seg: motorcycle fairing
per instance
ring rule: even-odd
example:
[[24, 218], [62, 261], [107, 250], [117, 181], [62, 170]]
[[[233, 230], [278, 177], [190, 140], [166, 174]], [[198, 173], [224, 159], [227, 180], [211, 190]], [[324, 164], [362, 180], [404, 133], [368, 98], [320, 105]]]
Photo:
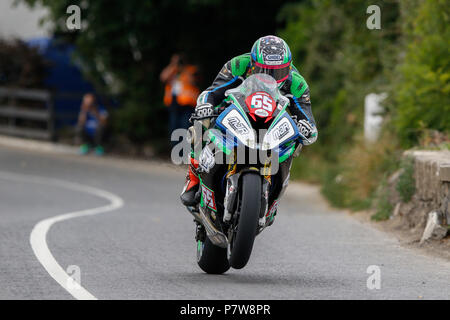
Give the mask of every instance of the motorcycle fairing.
[[243, 114], [235, 104], [230, 104], [219, 116], [216, 120], [215, 126], [222, 132], [212, 129], [209, 132], [209, 136], [214, 143], [224, 150], [225, 154], [230, 154], [234, 147], [241, 143], [251, 148], [262, 148], [262, 150], [272, 149], [280, 155], [283, 159], [288, 151], [289, 155], [293, 153], [295, 148], [294, 146], [295, 142], [300, 136], [298, 129], [295, 123], [284, 109], [273, 121], [265, 135], [263, 141], [262, 146], [258, 146], [255, 142], [255, 138], [254, 131], [250, 125], [247, 116]]
[[291, 141], [294, 141], [300, 137], [300, 135], [297, 126], [290, 116], [284, 111], [282, 115], [281, 113], [277, 118], [276, 117], [270, 126], [264, 137], [262, 145], [262, 150], [278, 149], [285, 144]]
[[256, 140], [255, 133], [246, 114], [243, 114], [235, 104], [232, 104], [223, 111], [216, 120], [215, 125], [224, 133], [230, 136], [237, 137], [238, 141], [250, 148], [256, 148]]

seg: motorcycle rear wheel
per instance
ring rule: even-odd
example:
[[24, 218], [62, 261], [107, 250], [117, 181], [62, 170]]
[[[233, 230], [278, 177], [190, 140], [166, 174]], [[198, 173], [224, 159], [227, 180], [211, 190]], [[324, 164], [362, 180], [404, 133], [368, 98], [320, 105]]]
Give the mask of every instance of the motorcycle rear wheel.
[[204, 242], [200, 241], [197, 242], [197, 262], [200, 268], [205, 272], [209, 274], [221, 274], [226, 272], [230, 267], [227, 257], [227, 249], [216, 246], [211, 242], [206, 235]]

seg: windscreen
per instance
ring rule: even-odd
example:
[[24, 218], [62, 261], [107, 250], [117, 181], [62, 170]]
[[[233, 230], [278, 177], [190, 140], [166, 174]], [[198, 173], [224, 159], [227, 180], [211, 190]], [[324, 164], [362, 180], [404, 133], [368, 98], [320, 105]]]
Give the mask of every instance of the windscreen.
[[257, 92], [266, 92], [276, 100], [278, 100], [280, 95], [279, 88], [278, 90], [278, 85], [275, 79], [269, 75], [261, 73], [259, 74], [254, 74], [245, 79], [243, 83], [239, 87], [239, 92], [243, 94], [246, 98]]

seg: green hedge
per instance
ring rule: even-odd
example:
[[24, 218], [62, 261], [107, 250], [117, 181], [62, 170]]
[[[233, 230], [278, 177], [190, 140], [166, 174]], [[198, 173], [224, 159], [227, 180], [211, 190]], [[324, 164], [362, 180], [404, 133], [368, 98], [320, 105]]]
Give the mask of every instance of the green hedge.
[[394, 84], [396, 88], [394, 115], [397, 131], [403, 142], [407, 147], [416, 143], [421, 133], [428, 128], [446, 132], [450, 132], [450, 5], [448, 1], [442, 0], [429, 1], [419, 0], [401, 2], [402, 6], [404, 19], [402, 27], [405, 45], [405, 57], [398, 69], [400, 76]]
[[[287, 5], [280, 12], [278, 18], [286, 22], [286, 27], [278, 33], [290, 44], [296, 65], [310, 86], [313, 111], [318, 123], [319, 141], [308, 149], [303, 156], [294, 161], [293, 176], [322, 183], [322, 192], [335, 206], [359, 209], [370, 206], [377, 196], [375, 191], [386, 176], [398, 167], [402, 149], [415, 145], [423, 133], [432, 130], [442, 131], [444, 135], [450, 131], [450, 53], [450, 7], [445, 0], [428, 1], [424, 0], [400, 1], [346, 1], [311, 0]], [[362, 140], [364, 96], [372, 92], [387, 92], [384, 134], [376, 146], [366, 146]], [[381, 8], [381, 30], [370, 30], [366, 29], [367, 7], [374, 4]], [[374, 201], [381, 206], [378, 217], [383, 218], [389, 210], [383, 201]]]

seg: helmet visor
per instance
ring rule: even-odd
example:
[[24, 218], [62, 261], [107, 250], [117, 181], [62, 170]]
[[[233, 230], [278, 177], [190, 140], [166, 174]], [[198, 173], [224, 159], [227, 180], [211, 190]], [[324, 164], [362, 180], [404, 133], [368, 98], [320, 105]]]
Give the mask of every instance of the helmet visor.
[[254, 64], [253, 74], [262, 73], [267, 74], [273, 77], [278, 83], [283, 81], [286, 80], [289, 74], [290, 70], [290, 62], [280, 65], [271, 65], [261, 64], [255, 61]]

